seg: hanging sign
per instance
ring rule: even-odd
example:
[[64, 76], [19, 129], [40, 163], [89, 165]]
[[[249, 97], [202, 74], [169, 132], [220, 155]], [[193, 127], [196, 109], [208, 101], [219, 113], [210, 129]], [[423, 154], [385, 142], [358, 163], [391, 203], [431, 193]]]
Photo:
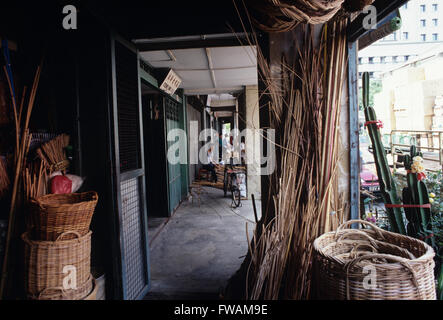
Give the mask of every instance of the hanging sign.
[[164, 91], [170, 95], [174, 94], [177, 89], [180, 85], [182, 81], [176, 73], [171, 69], [162, 83], [160, 87], [160, 89]]

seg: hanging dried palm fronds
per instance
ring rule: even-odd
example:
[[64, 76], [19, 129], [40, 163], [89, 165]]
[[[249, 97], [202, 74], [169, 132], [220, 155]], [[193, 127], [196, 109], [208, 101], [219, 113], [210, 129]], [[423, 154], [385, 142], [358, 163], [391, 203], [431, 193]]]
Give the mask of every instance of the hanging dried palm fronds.
[[282, 0], [265, 0], [261, 1], [251, 0], [246, 0], [247, 6], [252, 14], [252, 20], [257, 27], [267, 32], [284, 32], [294, 29], [299, 23], [314, 24], [321, 24], [327, 22], [339, 13], [344, 16], [350, 13], [360, 11], [366, 6], [374, 2], [374, 0]]
[[67, 158], [65, 149], [69, 144], [69, 135], [65, 134], [62, 134], [44, 144], [37, 150], [37, 154], [47, 168], [50, 172], [50, 173], [61, 170], [63, 171], [67, 169], [69, 165], [69, 162]]
[[[269, 64], [259, 55], [259, 66], [262, 71], [269, 95], [273, 126], [282, 128], [281, 141], [281, 158], [277, 185], [271, 186], [276, 191], [273, 196], [275, 217], [269, 222], [265, 221], [261, 234], [258, 234], [251, 247], [252, 259], [249, 271], [250, 275], [250, 282], [247, 295], [249, 299], [276, 299], [280, 298], [283, 281], [288, 266], [292, 273], [291, 280], [297, 287], [297, 291], [304, 292], [304, 278], [308, 278], [309, 253], [307, 249], [310, 241], [314, 239], [313, 230], [317, 230], [320, 204], [323, 199], [316, 193], [319, 165], [319, 136], [321, 132], [321, 77], [322, 69], [320, 52], [314, 48], [311, 36], [306, 36], [304, 44], [304, 52], [300, 52], [301, 91], [297, 87], [296, 63], [290, 64], [282, 63], [282, 81], [271, 76]], [[275, 82], [282, 82], [280, 90]]]

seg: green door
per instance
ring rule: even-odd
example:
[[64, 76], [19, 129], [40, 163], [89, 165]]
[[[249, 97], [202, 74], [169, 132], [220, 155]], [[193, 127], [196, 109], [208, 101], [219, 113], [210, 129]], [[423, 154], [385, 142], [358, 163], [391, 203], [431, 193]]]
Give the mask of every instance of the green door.
[[[169, 213], [171, 214], [176, 209], [179, 204], [181, 200], [182, 192], [182, 182], [181, 167], [180, 163], [176, 164], [173, 164], [168, 161], [167, 163], [168, 173], [168, 181], [169, 203]], [[169, 98], [165, 98], [166, 128], [166, 137], [170, 130], [177, 129], [181, 128], [180, 124], [181, 118], [180, 105], [176, 102]], [[177, 141], [167, 141], [167, 145], [168, 151], [170, 146], [174, 144]]]

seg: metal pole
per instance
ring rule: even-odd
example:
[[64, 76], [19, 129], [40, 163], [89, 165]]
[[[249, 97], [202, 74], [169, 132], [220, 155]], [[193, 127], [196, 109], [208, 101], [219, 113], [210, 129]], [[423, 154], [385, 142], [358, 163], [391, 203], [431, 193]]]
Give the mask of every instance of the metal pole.
[[443, 170], [443, 166], [442, 155], [443, 152], [442, 147], [442, 134], [440, 131], [439, 136], [439, 159], [442, 170]]
[[[349, 153], [350, 169], [350, 175], [349, 179], [350, 189], [350, 219], [360, 219], [360, 175], [359, 134], [358, 103], [358, 81], [357, 58], [358, 53], [357, 46], [357, 42], [348, 42], [348, 52], [349, 56], [348, 71], [349, 117], [349, 123], [350, 149]], [[358, 224], [353, 224], [351, 228], [357, 228]]]
[[393, 140], [393, 132], [395, 131], [391, 130], [390, 136], [391, 152], [391, 153], [393, 164], [394, 174], [396, 171], [396, 161], [394, 151], [395, 153], [395, 148]]

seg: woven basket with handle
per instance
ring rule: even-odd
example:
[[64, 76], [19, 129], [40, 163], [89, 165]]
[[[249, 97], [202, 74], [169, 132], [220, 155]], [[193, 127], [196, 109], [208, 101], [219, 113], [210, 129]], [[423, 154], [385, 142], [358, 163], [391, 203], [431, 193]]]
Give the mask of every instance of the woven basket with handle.
[[[98, 194], [92, 190], [91, 192], [63, 194], [53, 194], [47, 195], [34, 199], [30, 199], [30, 206], [32, 217], [33, 238], [48, 241], [54, 241], [61, 234], [70, 231], [74, 231], [78, 233], [82, 236], [88, 233], [93, 214], [98, 200]], [[75, 236], [71, 234], [64, 239], [71, 239]]]
[[[84, 284], [80, 286], [75, 289], [65, 289], [62, 287], [57, 287], [47, 288], [43, 290], [37, 295], [28, 295], [28, 299], [33, 300], [84, 300], [94, 294], [95, 289], [94, 286], [95, 280], [91, 274], [88, 280]], [[86, 299], [89, 300], [94, 300], [92, 299]]]
[[[366, 221], [360, 220], [351, 220], [340, 226], [336, 231], [327, 233], [314, 240], [314, 276], [318, 299], [357, 300], [436, 300], [436, 294], [434, 272], [434, 250], [424, 242], [414, 238], [386, 231]], [[372, 229], [345, 229], [355, 223], [360, 223]]]
[[[52, 288], [64, 288], [64, 279], [75, 269], [76, 288], [82, 288], [88, 281], [91, 282], [90, 271], [91, 236], [92, 232], [88, 232], [85, 236], [81, 236], [79, 233], [70, 231], [62, 234], [54, 241], [41, 241], [31, 240], [27, 232], [21, 235], [25, 245], [25, 283], [27, 294], [33, 296], [37, 297], [45, 290]], [[73, 234], [77, 239], [63, 240], [64, 237]]]

